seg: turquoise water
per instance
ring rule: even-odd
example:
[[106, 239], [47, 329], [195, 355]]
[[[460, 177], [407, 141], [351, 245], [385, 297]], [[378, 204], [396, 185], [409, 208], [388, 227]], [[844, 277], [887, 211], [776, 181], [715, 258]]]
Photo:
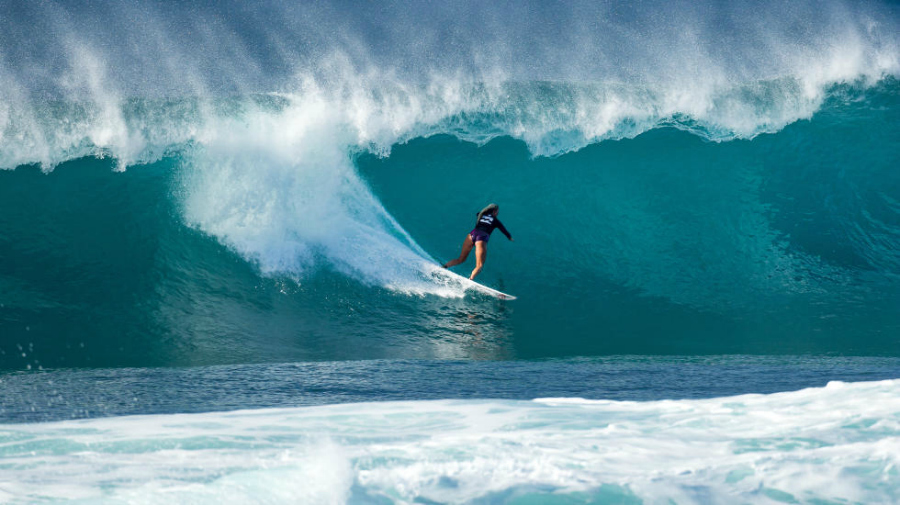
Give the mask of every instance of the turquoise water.
[[[821, 110], [811, 118], [753, 138], [714, 142], [681, 126], [660, 125], [633, 138], [605, 141], [551, 157], [531, 155], [525, 142], [503, 135], [481, 146], [447, 134], [412, 138], [383, 155], [354, 153], [341, 169], [354, 176], [350, 189], [325, 183], [333, 192], [318, 195], [283, 189], [324, 174], [261, 166], [234, 178], [231, 153], [220, 167], [216, 156], [185, 144], [155, 162], [115, 172], [116, 159], [76, 158], [45, 174], [35, 165], [0, 172], [2, 194], [4, 315], [0, 358], [5, 368], [77, 366], [154, 366], [304, 360], [427, 358], [501, 359], [623, 354], [768, 354], [897, 355], [900, 259], [896, 245], [900, 231], [900, 177], [895, 169], [900, 155], [900, 85], [891, 78], [867, 90], [847, 85], [831, 88]], [[420, 263], [454, 258], [480, 204], [501, 201], [503, 218], [517, 241], [494, 236], [482, 282], [519, 296], [517, 303], [504, 303], [457, 291], [446, 294], [419, 273]], [[225, 206], [242, 208], [264, 222], [260, 231]], [[368, 229], [380, 235], [377, 242], [342, 242]], [[332, 222], [334, 204], [350, 210]], [[474, 260], [456, 270], [468, 273]]]
[[[108, 2], [0, 2], [5, 27], [0, 31], [0, 501], [18, 503], [79, 500], [83, 503], [895, 503], [898, 499], [900, 298], [900, 12], [893, 2], [462, 2]], [[515, 242], [495, 233], [480, 282], [518, 297], [504, 302], [473, 292], [438, 269], [457, 254], [478, 210], [495, 201]], [[454, 271], [465, 276], [475, 264], [472, 258]]]

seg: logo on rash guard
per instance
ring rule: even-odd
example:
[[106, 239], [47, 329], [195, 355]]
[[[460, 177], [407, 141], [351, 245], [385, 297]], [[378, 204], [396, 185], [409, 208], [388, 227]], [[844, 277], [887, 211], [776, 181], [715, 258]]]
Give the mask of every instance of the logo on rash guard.
[[480, 222], [489, 225], [493, 223], [494, 217], [495, 216], [489, 215], [483, 215], [479, 221]]

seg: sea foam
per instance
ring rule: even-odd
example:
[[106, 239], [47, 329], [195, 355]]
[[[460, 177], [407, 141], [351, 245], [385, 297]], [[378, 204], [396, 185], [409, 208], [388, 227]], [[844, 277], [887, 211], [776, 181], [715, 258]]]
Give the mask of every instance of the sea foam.
[[674, 400], [643, 402], [591, 401], [567, 398], [526, 401], [453, 401], [397, 402], [185, 415], [143, 416], [0, 426], [4, 471], [0, 480], [0, 496], [13, 503], [76, 498], [91, 503], [156, 503], [166, 501], [201, 503], [279, 502], [295, 500], [320, 503], [417, 502], [503, 502], [516, 498], [596, 500], [601, 502], [686, 503], [860, 502], [891, 503], [898, 497], [897, 456], [900, 452], [900, 381], [829, 383], [826, 387], [766, 395], [748, 395], [701, 400]]

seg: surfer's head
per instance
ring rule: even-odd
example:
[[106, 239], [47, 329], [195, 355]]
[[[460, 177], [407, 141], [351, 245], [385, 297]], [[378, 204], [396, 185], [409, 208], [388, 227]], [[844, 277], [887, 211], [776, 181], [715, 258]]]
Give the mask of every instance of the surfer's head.
[[491, 214], [495, 216], [499, 213], [499, 207], [496, 203], [491, 203], [483, 209], [478, 213], [478, 219], [480, 219], [483, 215], [487, 214]]

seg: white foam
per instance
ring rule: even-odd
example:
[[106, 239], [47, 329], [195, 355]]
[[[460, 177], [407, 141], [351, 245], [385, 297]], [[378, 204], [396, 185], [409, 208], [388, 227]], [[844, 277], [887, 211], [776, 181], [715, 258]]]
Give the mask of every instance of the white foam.
[[794, 392], [697, 400], [630, 402], [548, 399], [533, 401], [449, 401], [364, 404], [187, 415], [142, 416], [0, 427], [1, 496], [12, 503], [77, 498], [87, 502], [280, 503], [287, 501], [326, 503], [352, 502], [365, 495], [404, 504], [422, 500], [459, 503], [505, 493], [570, 494], [629, 497], [648, 503], [770, 503], [774, 501], [890, 503], [900, 490], [900, 380], [839, 384]]
[[433, 260], [412, 240], [383, 208], [356, 172], [351, 155], [364, 130], [348, 127], [354, 119], [313, 91], [299, 97], [288, 97], [290, 105], [276, 114], [258, 110], [249, 111], [242, 117], [210, 125], [202, 133], [202, 143], [186, 159], [183, 181], [185, 187], [184, 214], [189, 223], [216, 237], [258, 265], [263, 274], [288, 275], [300, 280], [310, 271], [322, 266], [339, 271], [364, 283], [411, 291], [424, 291], [434, 286], [423, 277], [425, 265]]
[[[516, 6], [443, 4], [411, 7], [395, 5], [349, 12], [264, 2], [248, 16], [236, 16], [228, 1], [206, 9], [127, 2], [100, 3], [74, 12], [53, 4], [11, 12], [0, 65], [0, 166], [7, 168], [32, 161], [52, 165], [84, 154], [109, 153], [125, 165], [146, 161], [154, 146], [198, 140], [193, 131], [167, 138], [165, 122], [184, 118], [129, 118], [122, 109], [131, 98], [242, 96], [279, 90], [310, 102], [312, 94], [346, 125], [350, 145], [379, 150], [417, 134], [448, 132], [483, 140], [504, 133], [525, 140], [536, 155], [555, 155], [602, 139], [633, 135], [676, 115], [690, 116], [718, 138], [746, 137], [778, 129], [795, 120], [809, 117], [821, 104], [825, 90], [835, 83], [871, 82], [900, 73], [900, 43], [896, 10], [877, 2], [847, 3], [832, 0], [823, 2], [765, 3], [752, 6], [712, 4], [694, 10], [670, 1], [635, 9], [577, 1], [534, 17], [528, 2]], [[67, 121], [43, 110], [41, 96], [82, 106], [83, 116]], [[520, 92], [503, 83], [588, 84], [545, 94]], [[383, 40], [365, 30], [373, 16], [388, 24]], [[458, 123], [460, 113], [479, 115], [482, 125]], [[442, 40], [442, 30], [457, 35], [458, 40]]]

